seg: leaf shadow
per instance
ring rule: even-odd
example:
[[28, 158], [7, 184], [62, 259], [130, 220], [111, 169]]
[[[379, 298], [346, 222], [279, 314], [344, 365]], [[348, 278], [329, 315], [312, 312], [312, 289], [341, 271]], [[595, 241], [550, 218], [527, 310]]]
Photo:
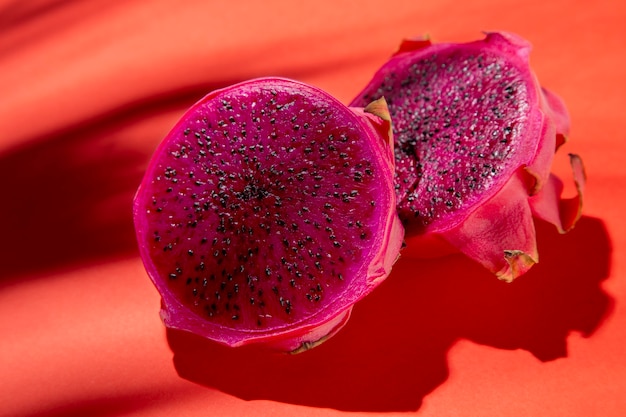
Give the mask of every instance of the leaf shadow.
[[419, 409], [425, 396], [444, 383], [448, 376], [447, 352], [456, 341], [463, 338], [501, 349], [525, 349], [543, 362], [567, 356], [567, 335], [575, 330], [588, 337], [597, 329], [611, 309], [612, 300], [603, 290], [601, 284], [609, 275], [611, 248], [607, 231], [599, 219], [583, 217], [575, 229], [567, 235], [560, 235], [549, 225], [539, 222], [537, 229], [542, 261], [527, 274], [511, 284], [500, 282], [477, 265], [461, 256], [427, 260], [399, 259], [391, 275], [377, 290], [356, 305], [350, 322], [338, 335], [316, 348], [298, 355], [288, 355], [271, 352], [253, 346], [231, 349], [182, 331], [167, 329], [167, 338], [174, 355], [174, 366], [181, 377], [247, 400], [266, 400], [349, 411], [389, 412], [396, 411], [413, 411]]
[[32, 138], [27, 144], [0, 154], [0, 182], [3, 192], [0, 216], [3, 220], [3, 239], [0, 239], [0, 286], [7, 285], [10, 277], [21, 279], [34, 272], [100, 261], [106, 259], [137, 255], [136, 244], [131, 213], [132, 200], [152, 152], [162, 137], [148, 137], [143, 128], [159, 118], [181, 113], [208, 91], [231, 84], [234, 80], [223, 81], [177, 90], [123, 105], [92, 120], [85, 120], [74, 126], [69, 126], [41, 137]]

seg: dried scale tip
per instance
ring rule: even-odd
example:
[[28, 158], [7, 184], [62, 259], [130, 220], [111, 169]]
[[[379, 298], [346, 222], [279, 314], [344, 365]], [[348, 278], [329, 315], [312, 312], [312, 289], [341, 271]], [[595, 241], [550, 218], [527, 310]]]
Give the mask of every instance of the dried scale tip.
[[317, 88], [284, 78], [261, 78], [213, 91], [189, 109], [157, 148], [134, 200], [134, 220], [141, 256], [148, 273], [162, 297], [161, 316], [166, 326], [189, 331], [230, 346], [259, 342], [290, 353], [311, 349], [337, 332], [347, 322], [353, 305], [385, 279], [398, 255], [403, 239], [403, 229], [397, 213], [393, 183], [394, 163], [389, 115], [383, 99], [366, 108], [350, 109]]
[[562, 183], [550, 171], [555, 152], [564, 141], [569, 129], [569, 117], [564, 104], [556, 95], [540, 87], [529, 65], [530, 44], [518, 36], [508, 33], [488, 33], [483, 40], [458, 44], [433, 44], [426, 38], [404, 41], [395, 55], [377, 71], [372, 80], [352, 102], [351, 106], [362, 106], [382, 96], [386, 99], [393, 122], [394, 152], [396, 166], [395, 183], [398, 211], [407, 233], [403, 256], [435, 256], [458, 250], [478, 262], [505, 281], [510, 281], [526, 272], [538, 259], [533, 215], [553, 223], [561, 231], [569, 230], [580, 217], [585, 177], [582, 162], [576, 155], [571, 158], [578, 196], [571, 199], [561, 199]]

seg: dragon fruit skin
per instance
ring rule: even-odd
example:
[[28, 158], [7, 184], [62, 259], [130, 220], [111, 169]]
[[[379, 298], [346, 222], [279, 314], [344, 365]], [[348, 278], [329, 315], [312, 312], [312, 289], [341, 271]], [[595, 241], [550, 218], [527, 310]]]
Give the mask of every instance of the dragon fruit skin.
[[579, 196], [561, 200], [562, 183], [550, 171], [555, 152], [564, 142], [571, 122], [565, 106], [559, 97], [540, 86], [529, 65], [530, 44], [513, 33], [488, 33], [483, 40], [460, 44], [433, 44], [427, 39], [406, 40], [402, 43], [398, 52], [378, 70], [368, 85], [352, 102], [352, 107], [384, 95], [392, 117], [395, 143], [396, 175], [395, 179], [399, 213], [406, 228], [406, 246], [402, 256], [417, 257], [438, 256], [458, 251], [480, 263], [502, 280], [511, 281], [526, 272], [539, 260], [533, 216], [551, 222], [562, 232], [569, 230], [580, 217], [585, 176], [581, 160], [576, 154], [570, 157]]
[[[161, 296], [161, 319], [167, 327], [188, 331], [232, 347], [255, 343], [283, 351], [300, 353], [328, 339], [346, 324], [354, 304], [369, 293], [387, 277], [403, 243], [403, 228], [397, 214], [393, 180], [394, 165], [390, 120], [384, 99], [365, 107], [349, 109], [328, 94], [312, 86], [283, 78], [259, 78], [211, 92], [188, 110], [156, 150], [134, 199], [133, 213], [140, 254], [149, 275]], [[213, 203], [219, 194], [221, 203]]]

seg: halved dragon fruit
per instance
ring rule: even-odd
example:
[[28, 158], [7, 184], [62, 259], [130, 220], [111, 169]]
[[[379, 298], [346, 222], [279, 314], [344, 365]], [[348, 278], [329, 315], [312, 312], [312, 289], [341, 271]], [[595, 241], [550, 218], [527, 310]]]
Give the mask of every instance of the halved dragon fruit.
[[141, 256], [151, 278], [162, 297], [161, 317], [166, 326], [192, 332], [232, 347], [257, 342], [285, 351], [300, 351], [314, 346], [337, 332], [347, 322], [353, 305], [387, 277], [403, 242], [403, 228], [398, 217], [393, 182], [393, 143], [388, 112], [383, 99], [364, 108], [350, 109], [318, 88], [282, 78], [260, 78], [212, 92], [189, 109], [155, 152], [134, 200], [134, 220]]
[[582, 187], [585, 182], [581, 159], [573, 154], [571, 160], [580, 196], [565, 201], [560, 198], [562, 183], [549, 173], [555, 151], [563, 142], [569, 128], [569, 117], [562, 101], [555, 95], [540, 87], [529, 65], [530, 44], [514, 34], [489, 32], [484, 40], [461, 44], [433, 44], [427, 39], [406, 40], [395, 55], [377, 71], [372, 80], [350, 105], [359, 106], [381, 97], [387, 100], [393, 123], [396, 165], [395, 182], [399, 213], [407, 232], [407, 247], [402, 254], [410, 256], [431, 256], [458, 250], [483, 265], [503, 280], [510, 281], [527, 271], [538, 259], [533, 215], [554, 223], [562, 231], [569, 230], [580, 216]]

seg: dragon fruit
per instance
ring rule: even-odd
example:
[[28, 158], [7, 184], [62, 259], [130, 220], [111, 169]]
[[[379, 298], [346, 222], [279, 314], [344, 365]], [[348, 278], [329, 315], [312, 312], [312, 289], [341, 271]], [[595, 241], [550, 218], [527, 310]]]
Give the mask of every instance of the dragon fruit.
[[389, 115], [383, 99], [362, 108], [350, 109], [318, 88], [283, 78], [260, 78], [211, 92], [188, 110], [156, 150], [134, 199], [134, 221], [141, 256], [148, 274], [162, 297], [161, 318], [166, 326], [191, 332], [231, 347], [255, 342], [284, 351], [298, 352], [313, 347], [336, 333], [348, 320], [353, 304], [370, 292], [387, 277], [403, 243], [403, 229], [397, 213], [393, 183], [394, 163]]
[[570, 199], [561, 199], [562, 183], [550, 171], [555, 151], [564, 141], [569, 129], [569, 117], [563, 102], [554, 94], [540, 87], [529, 65], [530, 44], [516, 35], [505, 33], [488, 33], [485, 39], [463, 44], [432, 44], [427, 38], [404, 41], [398, 52], [376, 72], [372, 80], [352, 102], [351, 106], [359, 106], [381, 97], [386, 98], [392, 118], [396, 161], [395, 186], [399, 214], [406, 229], [406, 245], [403, 256], [435, 256], [459, 251], [480, 263], [506, 282], [524, 273], [538, 261], [538, 256], [533, 215], [553, 223], [563, 232], [571, 228], [580, 216], [584, 181], [584, 172], [580, 158], [572, 154], [571, 160], [579, 195]]

